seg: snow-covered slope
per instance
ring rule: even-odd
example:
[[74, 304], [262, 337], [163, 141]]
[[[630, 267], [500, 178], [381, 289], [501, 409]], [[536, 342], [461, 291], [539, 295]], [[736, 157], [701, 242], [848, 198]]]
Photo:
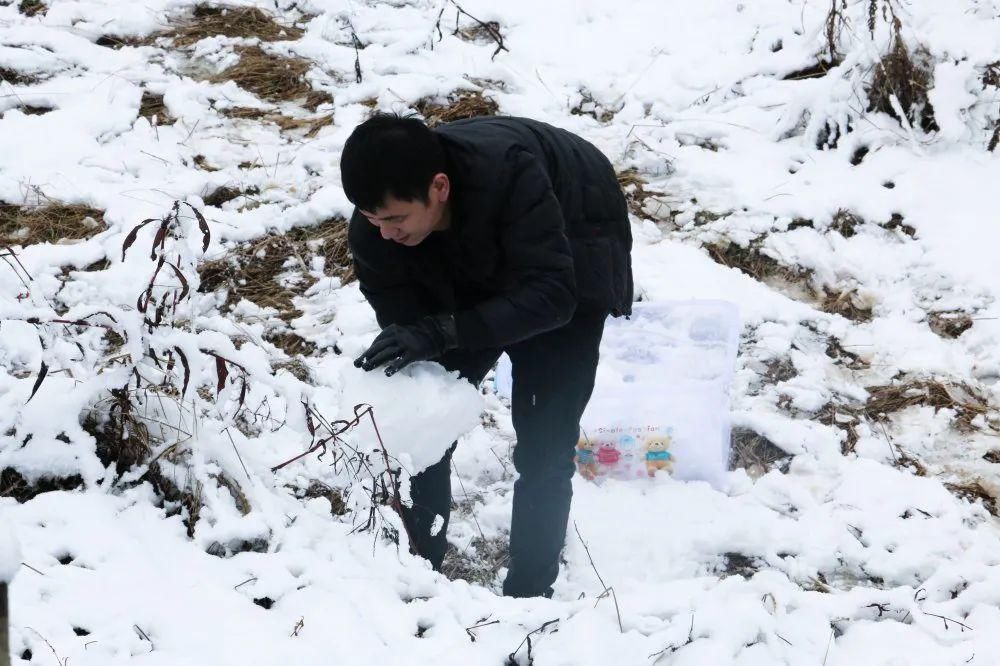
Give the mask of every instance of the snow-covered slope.
[[[153, 664], [608, 664], [1000, 664], [1000, 534], [995, 515], [1000, 494], [1000, 295], [997, 131], [1000, 114], [1000, 10], [993, 1], [858, 0], [785, 2], [623, 0], [340, 2], [333, 0], [232, 5], [227, 14], [169, 1], [29, 0], [0, 8], [0, 362], [0, 512], [17, 533], [24, 563], [11, 587], [13, 664]], [[407, 553], [381, 477], [384, 456], [365, 420], [341, 442], [272, 472], [325, 434], [323, 421], [350, 420], [351, 386], [392, 404], [399, 388], [360, 386], [349, 363], [377, 328], [339, 253], [349, 205], [339, 187], [338, 153], [351, 129], [375, 108], [432, 115], [491, 106], [503, 113], [536, 117], [578, 132], [609, 154], [633, 200], [637, 292], [644, 301], [718, 297], [738, 303], [746, 326], [733, 391], [737, 462], [720, 490], [697, 482], [575, 483], [573, 523], [553, 601], [498, 598], [512, 487], [510, 411], [487, 390], [481, 424], [463, 438], [456, 453], [450, 582]], [[446, 403], [449, 378], [434, 375], [408, 397], [423, 423], [460, 422], [481, 403], [467, 394]], [[198, 21], [227, 23], [227, 37], [202, 37]], [[31, 210], [39, 227], [60, 229], [52, 238], [25, 229]]]

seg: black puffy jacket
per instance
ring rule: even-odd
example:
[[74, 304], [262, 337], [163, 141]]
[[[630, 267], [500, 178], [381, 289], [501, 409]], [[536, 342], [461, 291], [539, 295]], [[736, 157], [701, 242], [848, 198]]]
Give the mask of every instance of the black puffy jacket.
[[380, 325], [411, 322], [426, 314], [454, 313], [461, 348], [501, 348], [566, 324], [577, 311], [606, 311], [618, 316], [630, 314], [633, 294], [630, 252], [632, 243], [626, 202], [611, 164], [599, 150], [575, 134], [537, 121], [507, 117], [470, 119], [441, 125], [434, 130], [443, 144], [448, 161], [447, 173], [451, 181], [451, 225], [448, 230], [434, 233], [419, 245], [410, 248], [382, 238], [377, 228], [356, 210], [349, 227], [349, 241], [361, 290], [375, 311]]

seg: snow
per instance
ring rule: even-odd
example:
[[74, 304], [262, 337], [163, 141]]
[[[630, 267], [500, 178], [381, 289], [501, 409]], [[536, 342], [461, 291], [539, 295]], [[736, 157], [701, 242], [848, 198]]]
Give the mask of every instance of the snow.
[[15, 574], [20, 566], [20, 560], [21, 556], [19, 543], [11, 526], [5, 520], [0, 522], [0, 583], [6, 584], [13, 580]]
[[454, 441], [478, 425], [483, 403], [481, 393], [468, 382], [458, 377], [458, 373], [447, 373], [439, 364], [413, 364], [389, 379], [380, 372], [345, 372], [344, 385], [337, 413], [343, 415], [355, 414], [355, 406], [370, 403], [376, 418], [380, 434], [390, 455], [401, 462], [404, 469], [412, 475], [422, 471], [440, 460]]
[[[30, 205], [50, 200], [102, 208], [108, 228], [83, 241], [12, 246], [20, 263], [0, 265], [0, 470], [13, 470], [27, 482], [78, 475], [84, 486], [16, 502], [6, 476], [0, 490], [0, 523], [22, 543], [19, 556], [0, 530], [0, 581], [25, 563], [11, 587], [11, 647], [16, 665], [58, 660], [103, 666], [141, 658], [149, 664], [399, 663], [524, 664], [1000, 664], [1000, 531], [987, 506], [958, 497], [946, 484], [976, 484], [998, 497], [996, 408], [1000, 401], [1000, 228], [995, 199], [1000, 160], [986, 149], [1000, 113], [997, 89], [982, 78], [1000, 50], [996, 7], [978, 0], [893, 2], [908, 43], [925, 45], [934, 75], [928, 93], [940, 130], [929, 133], [867, 108], [865, 88], [892, 36], [880, 14], [870, 33], [866, 2], [849, 2], [837, 46], [843, 58], [822, 78], [784, 78], [826, 58], [827, 0], [673, 3], [642, 0], [463, 1], [469, 15], [499, 23], [506, 47], [453, 34], [457, 7], [446, 1], [255, 3], [306, 34], [266, 48], [312, 58], [309, 83], [332, 94], [333, 123], [310, 137], [259, 121], [227, 118], [223, 110], [244, 106], [304, 117], [297, 104], [265, 102], [235, 85], [201, 80], [232, 63], [245, 39], [211, 38], [182, 53], [165, 42], [113, 49], [96, 45], [98, 36], [146, 36], [193, 7], [189, 0], [135, 3], [63, 0], [32, 18], [0, 5], [0, 62], [37, 83], [0, 82], [0, 201]], [[636, 292], [647, 303], [713, 298], [738, 304], [744, 328], [732, 386], [732, 424], [770, 439], [782, 462], [726, 472], [716, 485], [667, 477], [593, 484], [577, 478], [565, 559], [552, 600], [498, 597], [505, 564], [489, 548], [507, 539], [513, 483], [511, 415], [505, 400], [426, 365], [392, 378], [359, 372], [349, 362], [372, 341], [378, 326], [357, 287], [325, 272], [322, 259], [285, 267], [314, 279], [283, 322], [277, 308], [243, 301], [224, 314], [222, 294], [199, 293], [196, 266], [247, 242], [351, 213], [339, 184], [339, 150], [373, 99], [380, 109], [406, 112], [421, 98], [480, 88], [507, 114], [534, 116], [579, 133], [600, 147], [620, 170], [635, 169], [652, 195], [633, 222]], [[449, 543], [481, 573], [479, 581], [449, 580], [407, 552], [402, 526], [373, 481], [385, 466], [368, 422], [344, 434], [346, 444], [272, 470], [325, 435], [323, 421], [350, 420], [358, 403], [371, 404], [390, 456], [410, 474], [427, 466], [457, 437]], [[133, 381], [133, 366], [152, 380], [166, 377], [147, 356], [180, 349], [191, 367], [186, 394], [153, 393], [141, 405], [161, 479], [202, 503], [194, 528], [184, 499], [159, 498], [144, 464], [119, 476], [102, 461], [84, 417], [109, 411], [109, 392]], [[875, 388], [914, 377], [968, 385], [989, 403], [971, 431], [956, 430], [953, 410], [917, 405], [852, 426], [858, 441], [846, 455], [847, 433], [821, 417], [829, 404], [842, 419]], [[204, 213], [212, 233], [206, 250], [191, 208], [183, 206], [166, 252], [191, 279], [191, 295], [169, 315], [172, 326], [147, 332], [135, 299], [150, 281], [155, 224], [146, 227], [123, 258], [122, 241], [139, 220], [166, 215], [177, 199]], [[781, 269], [755, 278], [708, 252], [730, 244]], [[291, 331], [317, 347], [297, 368], [269, 339]], [[966, 313], [974, 324], [957, 338], [941, 338], [927, 323], [941, 313]], [[173, 124], [136, 117], [144, 90], [162, 95]], [[113, 329], [126, 343], [109, 359], [104, 328], [31, 322], [83, 318]], [[221, 185], [260, 192], [213, 208], [204, 199]], [[839, 293], [871, 317], [822, 303]], [[851, 233], [838, 224], [841, 209], [861, 219]], [[43, 361], [49, 373], [29, 401]], [[218, 357], [227, 358], [228, 377], [219, 382]]]

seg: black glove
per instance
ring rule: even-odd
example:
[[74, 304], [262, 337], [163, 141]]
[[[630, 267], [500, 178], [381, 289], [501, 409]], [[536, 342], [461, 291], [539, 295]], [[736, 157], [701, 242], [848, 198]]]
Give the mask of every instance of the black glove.
[[386, 364], [385, 375], [391, 376], [411, 363], [418, 361], [429, 360], [439, 357], [446, 351], [457, 347], [457, 337], [454, 317], [450, 315], [425, 316], [412, 325], [389, 325], [376, 338], [370, 347], [354, 361], [354, 365], [368, 371]]

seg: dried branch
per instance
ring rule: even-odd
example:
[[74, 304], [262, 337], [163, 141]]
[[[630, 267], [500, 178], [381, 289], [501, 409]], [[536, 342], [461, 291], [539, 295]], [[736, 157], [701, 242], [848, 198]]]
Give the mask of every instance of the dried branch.
[[458, 26], [458, 18], [463, 14], [474, 21], [493, 39], [497, 46], [491, 57], [492, 61], [501, 50], [509, 52], [509, 50], [504, 43], [503, 38], [498, 28], [494, 25], [483, 21], [471, 15], [465, 10], [454, 0], [447, 0], [457, 9], [456, 20], [456, 27], [452, 34], [457, 35], [459, 31]]
[[938, 618], [942, 620], [944, 624], [944, 627], [947, 631], [949, 628], [948, 623], [951, 622], [960, 626], [963, 633], [967, 629], [971, 631], [974, 629], [970, 626], [965, 624], [957, 620], [940, 615], [923, 611], [925, 615], [927, 615]]
[[488, 626], [499, 624], [500, 620], [487, 621], [490, 616], [483, 618], [475, 625], [465, 628], [466, 633], [469, 635], [471, 641], [475, 642], [477, 637], [473, 632], [474, 629], [482, 628]]
[[516, 656], [520, 649], [527, 643], [527, 658], [529, 666], [533, 664], [531, 636], [541, 632], [551, 625], [559, 622], [559, 618], [546, 622], [536, 629], [528, 633], [515, 650], [508, 655], [505, 666], [517, 666]]
[[591, 565], [600, 583], [603, 588], [603, 592], [598, 596], [597, 601], [598, 602], [610, 594], [613, 599], [619, 626], [621, 633], [624, 633], [619, 607], [616, 596], [612, 587], [607, 586], [599, 573], [589, 550], [589, 546], [583, 538], [580, 532], [576, 521], [574, 521], [574, 528], [578, 537], [583, 545]]

